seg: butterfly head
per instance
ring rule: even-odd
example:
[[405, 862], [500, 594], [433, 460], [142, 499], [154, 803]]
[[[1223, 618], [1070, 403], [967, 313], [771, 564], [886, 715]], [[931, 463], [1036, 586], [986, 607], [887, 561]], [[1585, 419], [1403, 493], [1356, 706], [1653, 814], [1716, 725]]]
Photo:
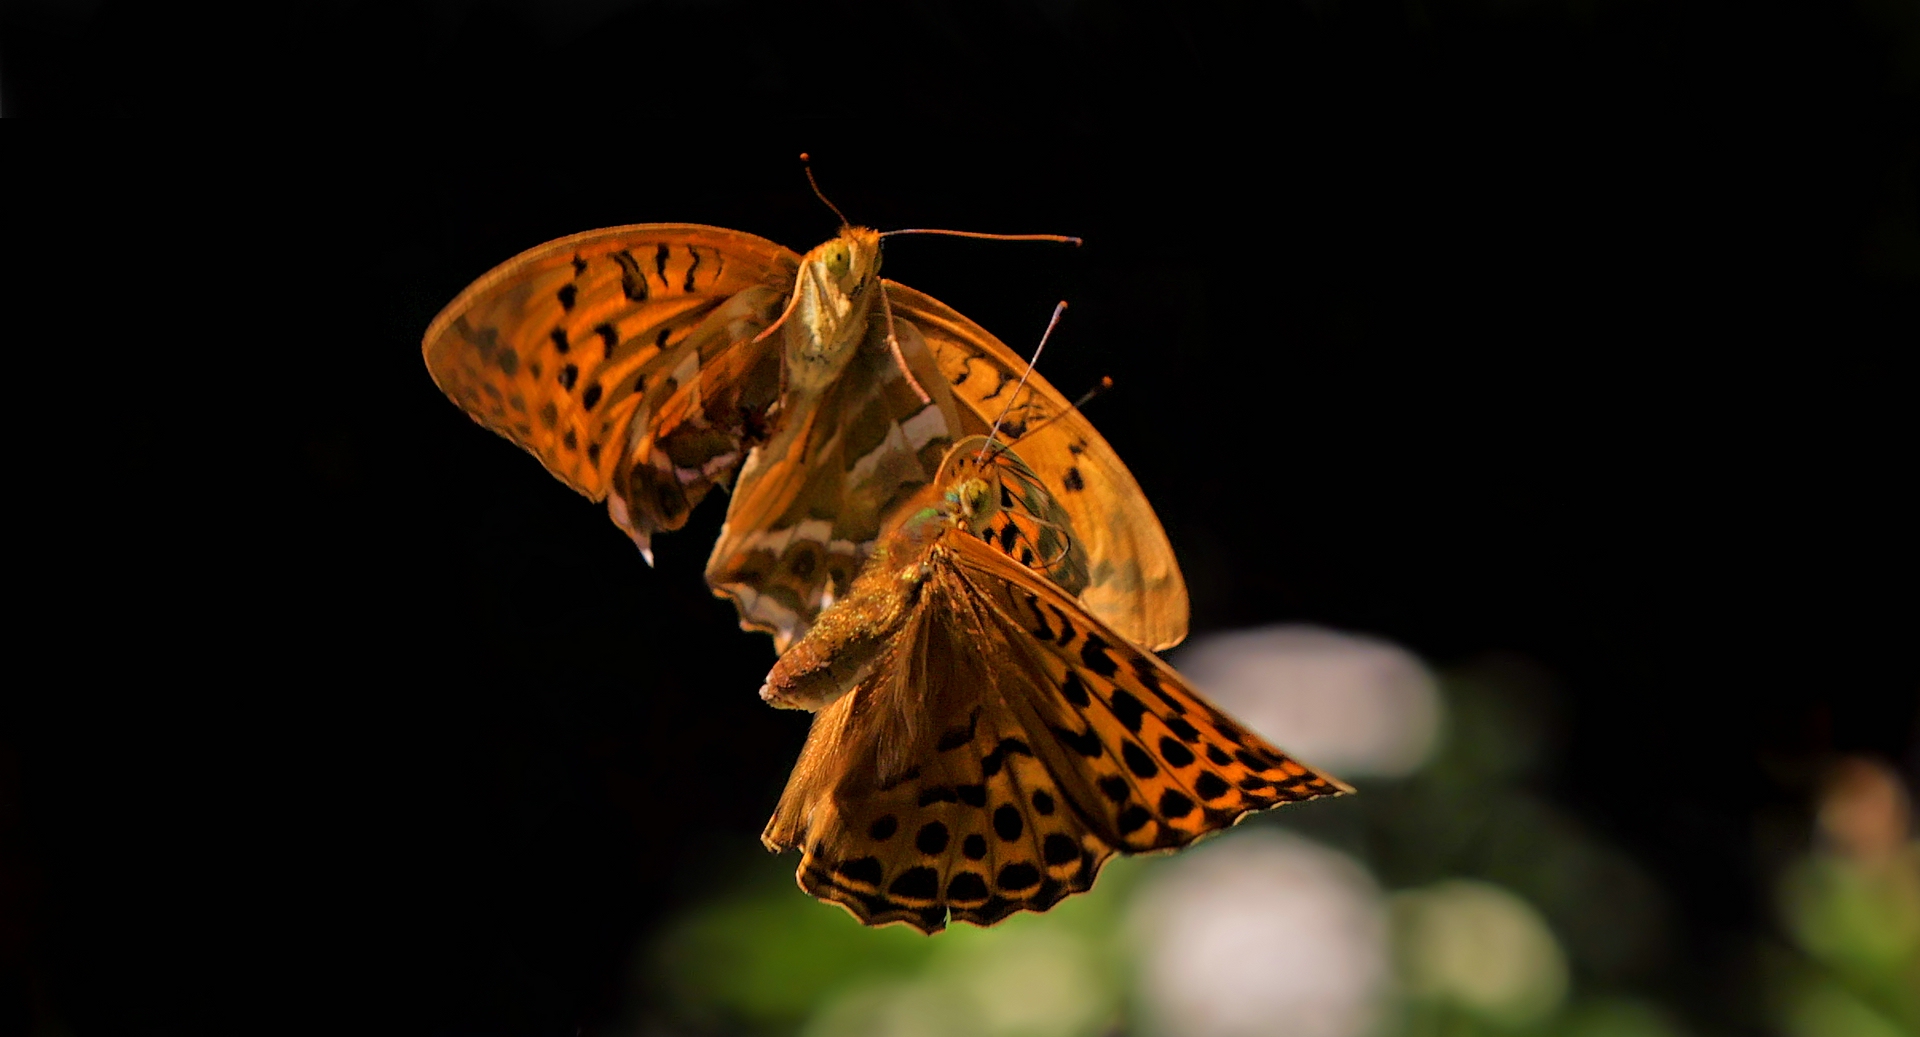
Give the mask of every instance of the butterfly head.
[[806, 254], [801, 263], [795, 289], [793, 319], [787, 339], [790, 385], [804, 390], [823, 388], [837, 376], [865, 336], [872, 299], [879, 283], [880, 241], [878, 233], [867, 228], [844, 227], [839, 235]]
[[938, 477], [938, 485], [944, 487], [942, 512], [950, 523], [977, 535], [988, 527], [1002, 510], [1002, 489], [1000, 467], [1006, 447], [990, 443], [982, 437], [973, 436], [950, 449]]

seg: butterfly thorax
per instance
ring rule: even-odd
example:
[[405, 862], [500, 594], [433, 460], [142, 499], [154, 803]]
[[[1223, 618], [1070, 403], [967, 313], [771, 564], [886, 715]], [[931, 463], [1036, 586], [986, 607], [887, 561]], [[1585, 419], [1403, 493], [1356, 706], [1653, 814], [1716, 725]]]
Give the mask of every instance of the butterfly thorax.
[[990, 477], [962, 476], [946, 484], [937, 504], [918, 509], [880, 539], [873, 555], [844, 597], [823, 613], [812, 629], [777, 661], [760, 692], [762, 699], [778, 707], [817, 711], [842, 696], [870, 672], [888, 641], [908, 618], [936, 564], [943, 538], [960, 530], [977, 537], [999, 512], [999, 488]]
[[776, 707], [816, 711], [832, 703], [862, 680], [880, 660], [884, 648], [912, 612], [930, 572], [931, 553], [939, 537], [951, 528], [936, 509], [925, 509], [883, 538], [846, 595], [821, 614], [811, 630], [776, 661], [759, 693], [763, 700]]
[[803, 256], [795, 283], [793, 311], [783, 331], [787, 392], [811, 395], [824, 391], [839, 376], [866, 337], [875, 294], [879, 289], [880, 240], [877, 231], [847, 226], [839, 235]]

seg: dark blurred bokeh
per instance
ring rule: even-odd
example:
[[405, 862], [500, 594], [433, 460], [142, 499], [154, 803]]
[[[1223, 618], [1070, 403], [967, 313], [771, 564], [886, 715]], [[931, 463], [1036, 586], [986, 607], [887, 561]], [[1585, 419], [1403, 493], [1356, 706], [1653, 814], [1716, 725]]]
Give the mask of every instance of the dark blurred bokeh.
[[[659, 935], [755, 880], [757, 840], [806, 727], [753, 695], [773, 655], [699, 580], [724, 501], [659, 543], [651, 570], [603, 515], [439, 395], [418, 358], [424, 326], [468, 281], [522, 249], [576, 230], [629, 222], [710, 222], [806, 249], [834, 231], [794, 160], [808, 149], [827, 192], [859, 223], [1081, 234], [1084, 249], [904, 238], [887, 245], [887, 274], [941, 298], [1024, 350], [1061, 297], [1073, 305], [1042, 368], [1069, 395], [1110, 374], [1118, 386], [1089, 410], [1158, 509], [1192, 584], [1195, 634], [1291, 620], [1369, 633], [1518, 703], [1530, 791], [1658, 891], [1666, 920], [1638, 972], [1571, 958], [1575, 987], [1635, 991], [1691, 1033], [1782, 1033], [1763, 989], [1796, 944], [1778, 909], [1779, 886], [1815, 846], [1817, 801], [1838, 760], [1879, 761], [1910, 788], [1920, 761], [1914, 621], [1912, 354], [1920, 305], [1920, 16], [1910, 4], [1552, 2], [1018, 3], [310, 3], [207, 19], [144, 3], [13, 1], [0, 16], [0, 113], [209, 119], [219, 127], [98, 129], [9, 158], [10, 244], [41, 272], [7, 302], [15, 346], [85, 357], [20, 390], [60, 394], [79, 373], [114, 403], [53, 500], [21, 563], [61, 570], [24, 591], [56, 638], [30, 637], [0, 740], [0, 1026], [36, 1034], [184, 1034], [233, 1020], [254, 1031], [552, 1035], [702, 1032], [661, 994]], [[1389, 890], [1456, 877], [1504, 882], [1467, 858], [1422, 869], [1366, 859]], [[1363, 857], [1363, 796], [1328, 841]]]

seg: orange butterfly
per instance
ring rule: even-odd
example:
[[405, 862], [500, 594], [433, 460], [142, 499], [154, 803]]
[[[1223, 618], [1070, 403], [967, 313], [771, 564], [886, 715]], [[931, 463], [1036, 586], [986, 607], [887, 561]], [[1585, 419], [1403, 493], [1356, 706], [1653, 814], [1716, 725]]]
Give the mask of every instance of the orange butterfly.
[[477, 421], [523, 446], [577, 492], [600, 501], [650, 560], [653, 534], [679, 528], [712, 485], [733, 488], [726, 524], [707, 565], [708, 583], [735, 601], [745, 627], [770, 631], [783, 652], [836, 596], [845, 594], [890, 514], [930, 481], [952, 440], [985, 430], [1008, 403], [1006, 433], [1038, 429], [1021, 447], [1033, 469], [1057, 487], [1090, 566], [1079, 594], [1087, 607], [1133, 639], [1160, 649], [1184, 639], [1189, 611], [1184, 583], [1159, 521], [1114, 451], [1058, 392], [1037, 376], [1008, 395], [1026, 364], [998, 339], [931, 297], [878, 277], [881, 234], [852, 226], [803, 256], [754, 235], [692, 224], [643, 224], [589, 231], [530, 249], [480, 278], [437, 315], [426, 333], [422, 351], [437, 385]]
[[799, 886], [873, 926], [899, 921], [931, 934], [952, 918], [988, 926], [1019, 910], [1043, 911], [1071, 893], [1089, 889], [1101, 865], [1113, 855], [1181, 847], [1263, 808], [1352, 790], [1291, 759], [1211, 706], [1173, 670], [1082, 607], [1054, 581], [1078, 568], [1074, 539], [1038, 475], [1007, 448], [973, 436], [950, 449], [934, 487], [945, 488], [938, 502], [907, 517], [883, 540], [850, 591], [773, 668], [760, 695], [775, 706], [818, 711], [809, 736], [762, 842], [773, 851], [800, 848]]

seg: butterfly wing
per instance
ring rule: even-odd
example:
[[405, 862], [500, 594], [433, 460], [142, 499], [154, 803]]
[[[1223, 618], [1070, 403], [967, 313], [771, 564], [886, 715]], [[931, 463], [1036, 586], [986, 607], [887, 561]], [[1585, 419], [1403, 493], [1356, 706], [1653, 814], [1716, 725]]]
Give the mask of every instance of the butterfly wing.
[[781, 313], [800, 261], [793, 251], [752, 235], [700, 225], [644, 224], [594, 230], [550, 242], [518, 255], [474, 282], [434, 319], [422, 344], [427, 366], [438, 386], [475, 420], [529, 450], [558, 478], [592, 500], [607, 499], [614, 518], [646, 550], [654, 530], [677, 528], [710, 484], [729, 480], [779, 390], [778, 344], [750, 342]]
[[895, 321], [903, 356], [932, 400], [924, 402], [913, 392], [886, 343], [884, 322], [876, 320], [854, 359], [814, 408], [788, 415], [779, 435], [753, 452], [735, 485], [726, 523], [708, 562], [707, 579], [716, 592], [734, 598], [745, 628], [772, 632], [780, 653], [805, 632], [835, 596], [844, 596], [878, 539], [882, 524], [932, 481], [961, 421], [959, 411], [918, 331], [910, 323]]
[[1178, 848], [1269, 806], [1347, 792], [1346, 786], [1291, 759], [1208, 704], [1170, 668], [1089, 614], [1073, 598], [984, 540], [953, 530], [927, 555], [930, 574], [911, 615], [871, 674], [818, 715], [798, 767], [762, 840], [772, 849], [801, 848], [799, 883], [809, 894], [844, 906], [865, 924], [902, 922], [931, 933], [952, 917], [986, 926], [1020, 910], [1039, 911], [1092, 884], [1100, 866], [1114, 854]]
[[1282, 804], [1352, 791], [1346, 785], [1293, 759], [1213, 706], [1160, 658], [1133, 645], [1058, 588], [989, 546], [965, 537], [949, 538], [952, 564], [973, 595], [989, 603], [994, 636], [1025, 663], [1022, 669], [1042, 693], [1009, 700], [1039, 753], [1093, 830], [1123, 853], [1176, 848], [1210, 832], [1233, 825], [1248, 814]]
[[802, 889], [820, 899], [842, 905], [865, 925], [903, 922], [929, 934], [944, 928], [948, 917], [988, 926], [1019, 910], [1043, 911], [1071, 893], [1089, 889], [1101, 865], [1114, 852], [1070, 806], [1062, 788], [1036, 756], [1025, 731], [1003, 696], [1024, 691], [1021, 674], [1007, 668], [1014, 661], [978, 648], [972, 637], [982, 632], [950, 570], [933, 575], [917, 610], [895, 638], [883, 662], [854, 689], [819, 712], [782, 801], [762, 838], [770, 850], [802, 849], [797, 878]]
[[[1133, 641], [1158, 651], [1174, 646], [1186, 637], [1189, 606], [1184, 580], [1163, 529], [1127, 467], [1091, 424], [1046, 380], [1034, 372], [1007, 413], [1000, 439], [1016, 442], [1021, 456], [1055, 493], [1088, 557], [1091, 579], [1079, 596], [1086, 607]], [[1006, 405], [1008, 395], [1027, 369], [1027, 362], [988, 332], [944, 304], [906, 286], [886, 282], [894, 313], [913, 321], [925, 337], [967, 419], [966, 433], [986, 433]]]

